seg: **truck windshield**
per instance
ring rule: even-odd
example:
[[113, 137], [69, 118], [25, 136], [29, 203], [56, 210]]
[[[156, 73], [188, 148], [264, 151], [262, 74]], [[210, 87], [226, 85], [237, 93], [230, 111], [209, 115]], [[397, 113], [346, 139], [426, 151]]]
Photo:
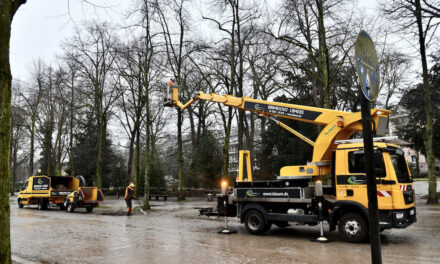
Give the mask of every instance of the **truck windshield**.
[[397, 179], [399, 183], [408, 183], [412, 182], [412, 181], [410, 177], [405, 159], [403, 155], [401, 155], [394, 153], [390, 153], [390, 157], [394, 168]]

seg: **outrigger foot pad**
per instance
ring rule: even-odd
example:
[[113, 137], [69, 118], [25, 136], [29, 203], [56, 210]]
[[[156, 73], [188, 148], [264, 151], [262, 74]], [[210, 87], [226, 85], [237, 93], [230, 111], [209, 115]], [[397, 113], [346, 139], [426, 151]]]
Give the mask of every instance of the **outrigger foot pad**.
[[315, 239], [310, 240], [313, 242], [326, 243], [331, 242], [330, 240], [325, 237], [322, 236]]
[[233, 229], [226, 228], [224, 229], [223, 229], [219, 231], [218, 230], [218, 234], [230, 234], [237, 233], [237, 230]]

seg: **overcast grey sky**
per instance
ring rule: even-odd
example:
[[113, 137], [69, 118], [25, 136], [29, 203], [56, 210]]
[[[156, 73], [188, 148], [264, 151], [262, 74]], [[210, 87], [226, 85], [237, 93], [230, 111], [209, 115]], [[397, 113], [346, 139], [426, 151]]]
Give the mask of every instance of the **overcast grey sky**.
[[90, 5], [85, 4], [80, 0], [35, 0], [29, 1], [19, 9], [13, 20], [10, 46], [11, 64], [11, 70], [14, 78], [26, 81], [32, 68], [33, 61], [40, 58], [49, 63], [55, 61], [56, 54], [61, 52], [60, 46], [62, 41], [72, 36], [73, 28], [82, 21], [89, 19], [110, 20], [117, 23], [121, 23], [125, 16], [125, 11], [131, 2], [130, 0], [93, 0], [94, 3], [107, 6], [109, 8], [94, 8]]
[[[10, 50], [11, 56], [11, 70], [14, 79], [28, 81], [33, 62], [39, 58], [43, 59], [46, 63], [53, 63], [56, 59], [56, 55], [61, 53], [61, 43], [72, 35], [75, 24], [80, 24], [83, 20], [96, 19], [101, 21], [108, 20], [113, 23], [122, 24], [125, 19], [129, 8], [133, 6], [133, 0], [96, 0], [90, 1], [96, 4], [109, 8], [94, 8], [90, 5], [86, 4], [81, 0], [36, 0], [29, 1], [19, 9], [13, 20], [12, 27], [11, 46]], [[377, 0], [366, 0], [358, 2], [358, 9], [367, 9], [370, 13], [376, 8]]]

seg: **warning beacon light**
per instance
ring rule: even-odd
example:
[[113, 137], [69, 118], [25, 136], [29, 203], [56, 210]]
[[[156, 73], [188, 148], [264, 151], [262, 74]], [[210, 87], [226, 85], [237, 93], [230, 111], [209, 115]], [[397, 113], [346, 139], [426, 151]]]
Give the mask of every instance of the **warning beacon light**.
[[228, 181], [226, 179], [222, 179], [220, 184], [221, 186], [221, 193], [222, 195], [226, 195], [227, 193], [228, 185]]

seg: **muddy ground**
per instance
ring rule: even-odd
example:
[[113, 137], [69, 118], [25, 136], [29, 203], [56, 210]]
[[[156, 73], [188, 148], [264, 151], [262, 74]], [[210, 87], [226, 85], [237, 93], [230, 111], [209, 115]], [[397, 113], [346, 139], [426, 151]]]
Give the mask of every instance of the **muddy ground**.
[[[15, 197], [11, 197], [11, 225], [12, 253], [14, 263], [241, 263], [370, 263], [370, 247], [368, 243], [360, 244], [349, 244], [341, 241], [336, 232], [326, 232], [326, 236], [333, 241], [325, 244], [311, 242], [318, 234], [318, 227], [311, 227], [294, 225], [285, 229], [273, 227], [267, 235], [256, 236], [248, 234], [242, 225], [235, 219], [230, 220], [230, 225], [238, 230], [237, 234], [226, 235], [216, 234], [223, 226], [223, 219], [200, 217], [194, 207], [205, 206], [215, 206], [215, 202], [209, 202], [202, 200], [192, 200], [184, 202], [168, 201], [152, 201], [152, 210], [144, 215], [137, 209], [132, 217], [122, 215], [125, 204], [123, 200], [107, 198], [102, 207], [96, 209], [91, 213], [86, 213], [84, 209], [77, 209], [73, 214], [54, 208], [41, 212], [34, 206], [17, 209]], [[407, 229], [386, 230], [381, 234], [383, 263], [440, 263], [440, 206], [426, 206], [424, 200], [418, 199], [417, 208], [418, 222]], [[422, 197], [425, 193], [417, 190], [418, 197]], [[420, 191], [424, 184], [417, 183]]]

